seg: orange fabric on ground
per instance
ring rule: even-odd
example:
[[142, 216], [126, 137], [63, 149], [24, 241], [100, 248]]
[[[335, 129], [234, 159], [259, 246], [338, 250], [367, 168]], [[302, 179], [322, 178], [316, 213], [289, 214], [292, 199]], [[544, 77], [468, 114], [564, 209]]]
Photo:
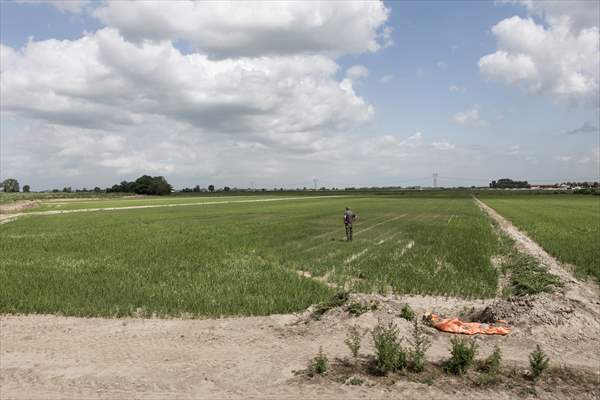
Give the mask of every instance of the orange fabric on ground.
[[500, 335], [505, 335], [510, 333], [510, 327], [497, 326], [481, 323], [474, 323], [464, 322], [456, 318], [442, 319], [434, 314], [430, 314], [432, 323], [435, 328], [441, 331], [452, 333], [471, 335], [477, 334]]

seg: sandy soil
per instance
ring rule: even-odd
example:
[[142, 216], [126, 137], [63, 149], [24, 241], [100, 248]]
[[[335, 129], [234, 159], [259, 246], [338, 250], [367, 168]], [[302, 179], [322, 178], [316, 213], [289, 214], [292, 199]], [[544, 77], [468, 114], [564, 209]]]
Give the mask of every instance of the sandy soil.
[[[600, 375], [599, 293], [597, 284], [576, 281], [552, 258], [530, 246], [522, 233], [514, 230], [515, 237], [524, 250], [533, 253], [546, 264], [566, 281], [564, 292], [510, 300], [471, 300], [426, 296], [390, 296], [353, 294], [350, 301], [378, 304], [378, 308], [355, 318], [342, 308], [333, 309], [317, 321], [310, 319], [310, 309], [300, 314], [214, 319], [123, 319], [77, 318], [42, 315], [0, 316], [0, 395], [1, 399], [96, 398], [340, 398], [482, 399], [513, 399], [516, 392], [504, 386], [487, 389], [438, 383], [426, 384], [403, 379], [388, 384], [353, 386], [322, 379], [309, 380], [294, 375], [292, 371], [303, 369], [321, 346], [331, 361], [350, 357], [344, 341], [348, 327], [356, 324], [364, 330], [372, 329], [379, 320], [392, 320], [398, 324], [402, 335], [409, 337], [410, 323], [397, 317], [403, 304], [408, 302], [419, 315], [429, 311], [448, 316], [462, 315], [466, 318], [505, 318], [514, 329], [508, 336], [477, 336], [481, 357], [487, 356], [496, 343], [502, 348], [505, 364], [526, 368], [528, 354], [540, 343], [550, 358], [551, 364]], [[428, 361], [439, 362], [447, 357], [451, 335], [426, 328], [433, 345], [427, 354]], [[538, 398], [569, 399], [576, 395], [580, 399], [598, 399], [600, 391], [567, 389], [544, 393]], [[363, 354], [373, 354], [369, 335], [364, 340]], [[510, 232], [515, 227], [502, 220], [502, 228]]]
[[21, 200], [13, 202], [12, 203], [0, 204], [0, 214], [9, 214], [18, 213], [26, 209], [32, 208], [42, 203], [38, 200]]

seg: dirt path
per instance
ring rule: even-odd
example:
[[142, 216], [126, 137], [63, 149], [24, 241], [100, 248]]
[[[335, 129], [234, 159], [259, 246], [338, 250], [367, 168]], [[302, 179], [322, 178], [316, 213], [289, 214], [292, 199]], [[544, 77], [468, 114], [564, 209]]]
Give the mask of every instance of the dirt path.
[[25, 213], [14, 213], [10, 214], [6, 213], [0, 213], [0, 224], [7, 223], [24, 216], [49, 215], [87, 212], [110, 211], [115, 211], [137, 209], [159, 208], [170, 207], [178, 207], [204, 205], [215, 205], [220, 204], [243, 203], [268, 202], [295, 200], [314, 199], [329, 198], [348, 197], [344, 195], [331, 195], [329, 196], [313, 196], [291, 197], [264, 199], [229, 200], [223, 201], [196, 202], [190, 203], [166, 204], [142, 205], [117, 207], [91, 208], [64, 210], [37, 211]]

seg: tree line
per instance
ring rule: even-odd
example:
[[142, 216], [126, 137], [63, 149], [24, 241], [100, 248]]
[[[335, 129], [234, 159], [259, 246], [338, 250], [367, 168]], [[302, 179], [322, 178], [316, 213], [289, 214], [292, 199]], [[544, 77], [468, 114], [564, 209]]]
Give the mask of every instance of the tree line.
[[[131, 182], [123, 181], [119, 184], [114, 185], [105, 189], [101, 189], [100, 187], [96, 187], [92, 190], [88, 190], [84, 188], [80, 190], [76, 188], [75, 192], [94, 192], [99, 193], [103, 192], [110, 193], [131, 193], [149, 195], [168, 195], [172, 193], [173, 188], [162, 175], [153, 177], [148, 175], [144, 175]], [[20, 187], [19, 183], [15, 178], [10, 178], [5, 180], [0, 184], [0, 188], [5, 192], [9, 193], [20, 192]], [[62, 190], [56, 189], [51, 190], [51, 192], [58, 192], [71, 193], [75, 191], [70, 187], [64, 187]], [[23, 192], [30, 192], [30, 185], [23, 185]]]

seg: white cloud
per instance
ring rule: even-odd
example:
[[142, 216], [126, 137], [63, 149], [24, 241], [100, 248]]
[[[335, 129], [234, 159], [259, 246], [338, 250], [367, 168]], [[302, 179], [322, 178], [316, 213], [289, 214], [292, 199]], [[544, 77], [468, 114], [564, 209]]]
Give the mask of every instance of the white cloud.
[[228, 59], [215, 61], [199, 54], [183, 55], [168, 42], [148, 43], [137, 46], [124, 40], [116, 31], [107, 28], [72, 42], [51, 40], [30, 43], [19, 52], [2, 45], [2, 69], [1, 82], [3, 110], [59, 124], [92, 128], [102, 128], [140, 124], [149, 115], [159, 115], [189, 124], [204, 131], [253, 133], [260, 135], [272, 134], [271, 140], [276, 140], [277, 135], [322, 130], [339, 130], [371, 119], [373, 109], [354, 93], [351, 80], [337, 82], [334, 77], [338, 67], [332, 60], [319, 55]]
[[456, 146], [455, 145], [444, 141], [445, 142], [433, 142], [432, 145], [434, 149], [439, 150], [450, 150], [455, 149]]
[[335, 2], [290, 1], [274, 2], [266, 1], [228, 2], [173, 1], [109, 1], [95, 10], [94, 15], [108, 26], [117, 28], [126, 39], [135, 41], [146, 40], [185, 40], [200, 50], [218, 58], [233, 56], [254, 56], [280, 54], [323, 53], [332, 55], [355, 54], [377, 51], [391, 44], [391, 28], [385, 25], [390, 12], [381, 1]]
[[505, 153], [508, 155], [519, 155], [521, 149], [519, 145], [512, 145], [514, 146], [510, 146], [509, 150]]
[[599, 106], [598, 92], [599, 90], [600, 40], [598, 16], [598, 2], [593, 1], [569, 2], [542, 2], [520, 1], [533, 13], [543, 16], [547, 26], [539, 24], [530, 18], [524, 19], [516, 16], [502, 20], [491, 29], [498, 42], [498, 50], [479, 59], [479, 67], [482, 74], [488, 78], [518, 87], [531, 94], [545, 94], [574, 105]]
[[89, 0], [16, 0], [17, 3], [28, 4], [48, 4], [55, 7], [57, 9], [62, 12], [75, 13], [80, 13], [86, 9], [92, 2]]
[[446, 70], [448, 68], [448, 64], [446, 62], [442, 61], [438, 61], [436, 65], [437, 65], [438, 68], [442, 70]]
[[395, 79], [395, 76], [391, 74], [387, 74], [389, 75], [385, 75], [380, 78], [380, 82], [386, 84], [390, 83], [391, 82]]
[[[147, 173], [173, 174], [179, 176], [217, 173], [221, 171], [260, 169], [258, 162], [274, 155], [299, 157], [323, 153], [341, 146], [341, 133], [370, 120], [374, 112], [372, 107], [355, 93], [351, 79], [337, 80], [338, 64], [324, 55], [301, 55], [213, 60], [202, 54], [183, 54], [168, 41], [138, 44], [127, 42], [115, 29], [105, 28], [76, 40], [30, 41], [24, 48], [17, 50], [0, 45], [0, 88], [2, 121], [17, 120], [19, 125], [11, 129], [3, 127], [3, 146], [11, 149], [10, 154], [2, 154], [2, 174], [27, 170], [60, 177], [76, 171], [83, 177], [94, 180], [100, 169], [120, 174]], [[350, 71], [351, 76], [365, 76], [362, 67]]]
[[556, 160], [562, 162], [569, 162], [572, 158], [571, 156], [567, 156], [564, 155], [560, 156], [556, 156]]
[[361, 65], [352, 65], [346, 72], [346, 77], [349, 79], [353, 80], [357, 80], [368, 77], [369, 73], [368, 69], [365, 66]]
[[466, 92], [466, 88], [463, 86], [456, 85], [452, 85], [447, 89], [451, 92], [456, 93], [464, 93]]
[[470, 109], [460, 112], [456, 113], [452, 118], [454, 122], [464, 126], [477, 127], [482, 127], [488, 124], [480, 117], [478, 105], [473, 105]]
[[425, 71], [421, 68], [418, 68], [416, 71], [416, 76], [419, 78], [423, 77], [425, 75]]
[[600, 11], [600, 3], [596, 1], [582, 0], [556, 1], [557, 0], [504, 0], [503, 2], [507, 3], [520, 4], [526, 7], [530, 14], [536, 15], [545, 19], [550, 25], [557, 26], [561, 25], [575, 31], [598, 26]]

